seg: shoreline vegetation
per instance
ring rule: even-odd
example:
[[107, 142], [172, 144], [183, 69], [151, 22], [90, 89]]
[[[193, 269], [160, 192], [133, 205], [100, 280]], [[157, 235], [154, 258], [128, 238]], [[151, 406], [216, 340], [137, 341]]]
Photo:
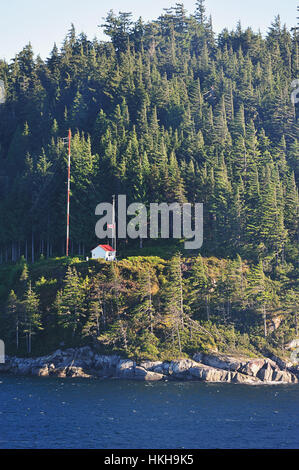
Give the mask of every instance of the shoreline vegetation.
[[[275, 359], [280, 370], [290, 372], [298, 360], [296, 351], [299, 345], [296, 312], [298, 305], [287, 303], [278, 283], [265, 276], [261, 265], [250, 265], [239, 257], [235, 260], [220, 260], [216, 258], [190, 257], [186, 258], [178, 253], [166, 260], [156, 257], [129, 257], [112, 263], [101, 260], [85, 260], [76, 258], [43, 259], [29, 266], [24, 259], [13, 265], [0, 266], [0, 281], [2, 289], [0, 316], [2, 326], [1, 335], [5, 342], [7, 356], [24, 358], [12, 360], [18, 371], [18, 361], [35, 361], [27, 358], [46, 356], [59, 349], [72, 351], [82, 347], [90, 347], [102, 356], [116, 356], [138, 364], [145, 362], [170, 363], [174, 361], [189, 361], [199, 354], [215, 354], [247, 358], [247, 362], [262, 358]], [[206, 372], [202, 371], [200, 378], [206, 377]], [[242, 373], [243, 364], [237, 372]], [[226, 376], [225, 381], [233, 378]]]

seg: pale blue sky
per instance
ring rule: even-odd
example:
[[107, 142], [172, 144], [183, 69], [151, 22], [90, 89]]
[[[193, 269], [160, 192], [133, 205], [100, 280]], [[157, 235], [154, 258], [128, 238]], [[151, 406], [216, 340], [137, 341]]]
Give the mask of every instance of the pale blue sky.
[[[90, 39], [96, 36], [102, 40], [104, 37], [97, 25], [102, 23], [102, 17], [106, 16], [107, 12], [112, 9], [117, 13], [121, 11], [131, 11], [136, 19], [141, 15], [145, 21], [156, 18], [162, 13], [163, 9], [174, 5], [177, 0], [148, 0], [144, 1], [136, 0], [1, 0], [0, 17], [0, 58], [4, 58], [8, 61], [30, 41], [33, 46], [35, 53], [39, 53], [43, 59], [47, 57], [55, 42], [60, 46], [72, 22], [78, 33], [84, 31]], [[296, 25], [296, 10], [297, 0], [206, 0], [207, 13], [212, 13], [214, 29], [218, 34], [224, 27], [234, 29], [239, 18], [243, 27], [252, 26], [256, 32], [259, 28], [264, 34], [277, 14], [281, 15], [282, 22], [286, 23], [289, 28]], [[182, 0], [189, 13], [194, 12], [196, 0]]]

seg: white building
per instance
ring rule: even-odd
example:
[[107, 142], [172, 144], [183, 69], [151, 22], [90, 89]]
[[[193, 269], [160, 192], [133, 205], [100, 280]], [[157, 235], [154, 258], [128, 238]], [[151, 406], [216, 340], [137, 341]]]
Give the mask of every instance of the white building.
[[92, 250], [91, 251], [92, 255], [92, 259], [104, 259], [107, 261], [114, 261], [116, 258], [116, 251], [109, 245], [98, 245], [97, 247]]

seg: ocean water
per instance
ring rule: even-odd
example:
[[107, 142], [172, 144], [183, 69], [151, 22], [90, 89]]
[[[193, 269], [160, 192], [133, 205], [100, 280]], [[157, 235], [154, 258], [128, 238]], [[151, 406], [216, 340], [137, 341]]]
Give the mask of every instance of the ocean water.
[[4, 376], [0, 375], [0, 449], [185, 449], [252, 449], [276, 449], [299, 448], [299, 385], [254, 386], [231, 384], [210, 384], [195, 382], [173, 382], [151, 383], [117, 380], [106, 380], [39, 378]]

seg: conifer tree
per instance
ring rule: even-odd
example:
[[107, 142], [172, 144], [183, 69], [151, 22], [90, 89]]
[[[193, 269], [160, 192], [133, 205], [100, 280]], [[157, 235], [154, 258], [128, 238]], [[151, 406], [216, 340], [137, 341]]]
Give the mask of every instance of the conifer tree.
[[197, 0], [196, 4], [195, 17], [201, 25], [204, 25], [207, 19], [205, 15], [206, 10], [205, 7], [205, 1], [203, 0]]
[[26, 336], [27, 344], [27, 351], [30, 355], [32, 348], [32, 336], [36, 334], [39, 331], [43, 329], [41, 322], [41, 316], [39, 312], [39, 306], [40, 300], [36, 292], [32, 289], [31, 282], [29, 282], [29, 287], [25, 294], [24, 303], [24, 308], [25, 314], [23, 330]]
[[165, 317], [164, 321], [168, 328], [170, 329], [173, 340], [176, 335], [177, 339], [177, 343], [180, 355], [182, 354], [182, 348], [181, 333], [184, 326], [184, 318], [185, 314], [184, 309], [184, 300], [182, 268], [181, 263], [182, 263], [181, 256], [177, 255], [172, 258], [169, 263], [169, 279], [165, 291]]
[[85, 315], [84, 292], [84, 288], [76, 270], [76, 268], [69, 266], [64, 281], [64, 285], [62, 291], [59, 292], [56, 300], [58, 319], [59, 325], [74, 339], [75, 334], [80, 332], [82, 326], [81, 322]]
[[190, 285], [190, 294], [187, 298], [187, 302], [190, 308], [193, 313], [193, 317], [197, 317], [201, 310], [205, 311], [207, 321], [211, 320], [210, 319], [210, 294], [211, 284], [204, 265], [202, 257], [199, 255], [193, 264], [191, 274], [189, 279]]
[[265, 276], [263, 267], [263, 263], [260, 261], [258, 265], [252, 267], [249, 274], [248, 278], [248, 282], [247, 293], [249, 304], [253, 306], [258, 313], [262, 315], [264, 328], [264, 337], [266, 338], [268, 334], [267, 317], [268, 311], [268, 307], [271, 302], [272, 298], [271, 291], [269, 288], [267, 280]]
[[[6, 333], [8, 340], [15, 343], [16, 350], [18, 350], [20, 345], [20, 334], [22, 331], [22, 323], [24, 320], [24, 313], [21, 302], [17, 297], [14, 291], [12, 290], [9, 295], [6, 308], [5, 322], [6, 326]], [[11, 339], [14, 338], [14, 341]]]

